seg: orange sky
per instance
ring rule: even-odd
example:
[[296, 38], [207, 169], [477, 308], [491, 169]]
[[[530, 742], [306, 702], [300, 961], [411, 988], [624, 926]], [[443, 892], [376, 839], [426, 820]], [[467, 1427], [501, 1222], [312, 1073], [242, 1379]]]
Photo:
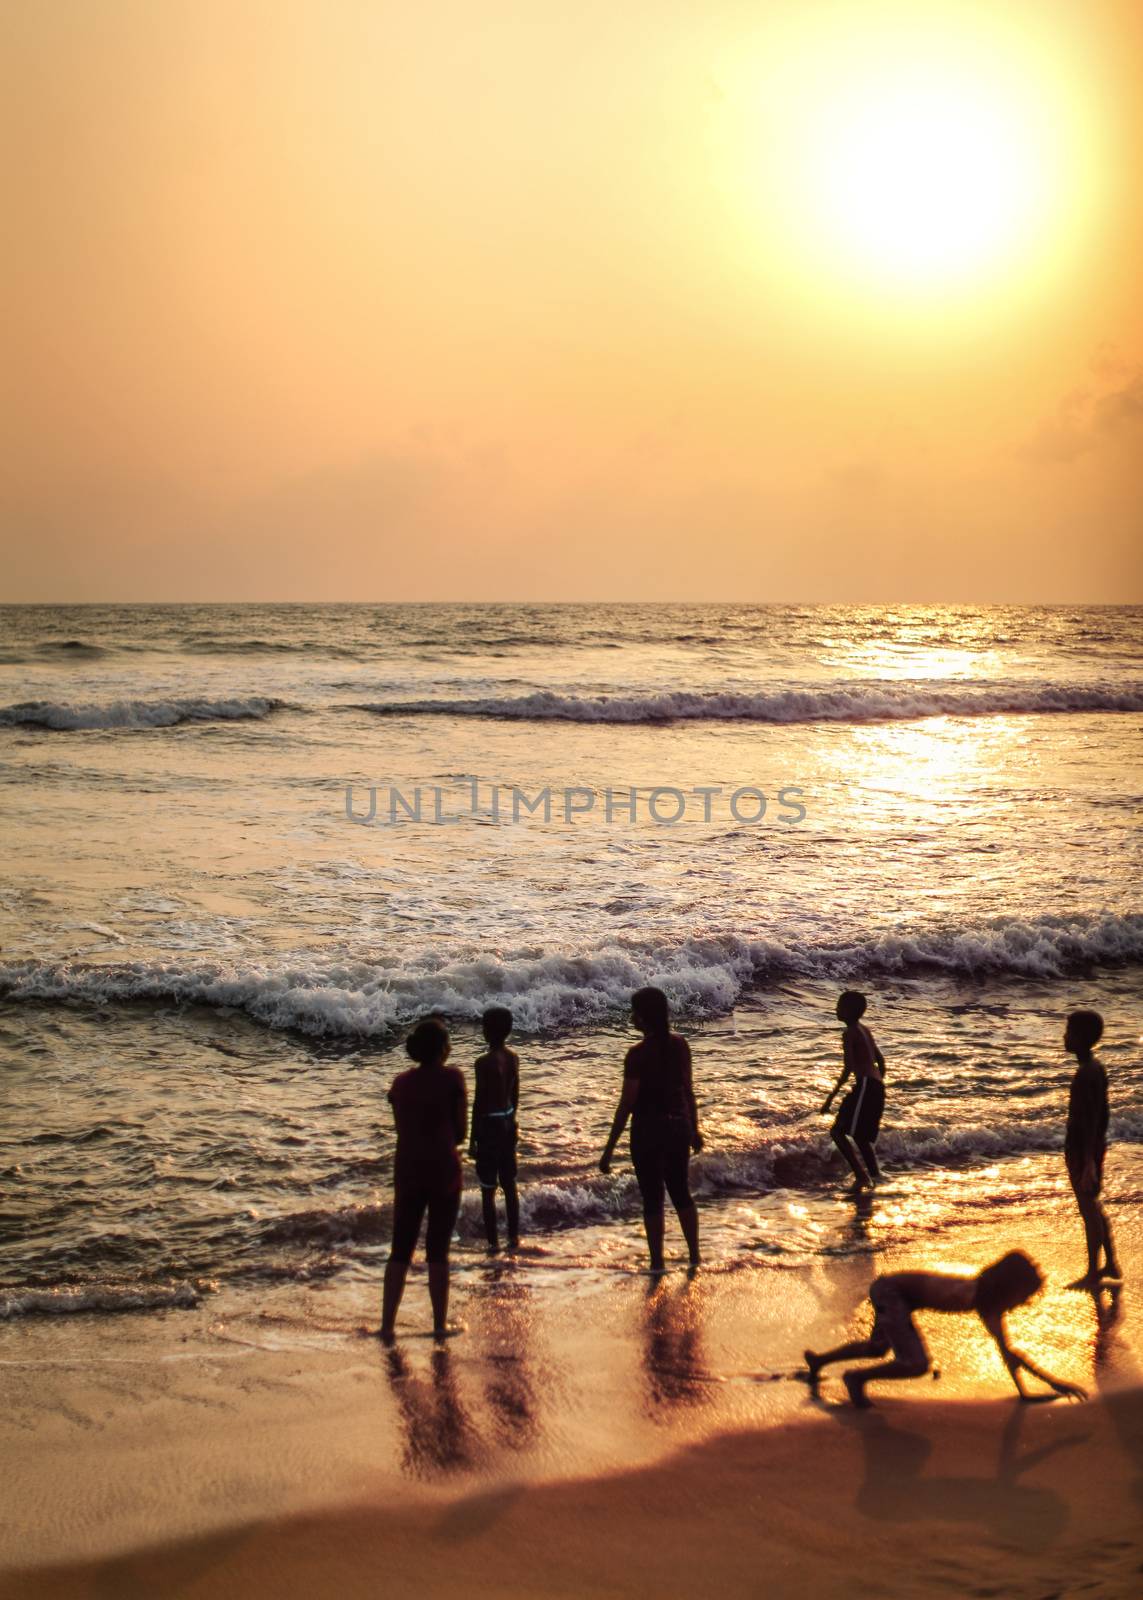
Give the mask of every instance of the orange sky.
[[[428, 1], [421, 6], [349, 0], [2, 0], [5, 319], [2, 597], [11, 600], [359, 599], [1143, 600], [1143, 6], [1132, 0], [716, 0]], [[879, 176], [916, 146], [934, 183]], [[967, 274], [949, 267], [979, 228], [998, 230]], [[931, 104], [951, 116], [946, 173], [942, 131], [909, 126]], [[875, 150], [874, 173], [837, 166], [847, 153]], [[1009, 138], [1025, 165], [999, 189]], [[991, 192], [1000, 221], [977, 215]]]

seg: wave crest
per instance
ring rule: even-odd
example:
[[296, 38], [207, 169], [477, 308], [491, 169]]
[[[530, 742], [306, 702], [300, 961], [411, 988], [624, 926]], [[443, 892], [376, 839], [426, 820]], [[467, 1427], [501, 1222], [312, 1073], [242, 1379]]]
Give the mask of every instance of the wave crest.
[[684, 721], [741, 721], [767, 723], [862, 722], [923, 719], [941, 716], [968, 717], [1008, 714], [1121, 713], [1143, 711], [1143, 684], [1082, 686], [1071, 683], [1048, 684], [1016, 682], [980, 684], [875, 682], [756, 692], [675, 692], [586, 697], [542, 691], [524, 696], [458, 699], [428, 699], [354, 704], [351, 708], [383, 716], [452, 716], [504, 720], [631, 724], [651, 724]]
[[285, 706], [285, 702], [271, 698], [254, 696], [221, 700], [190, 698], [163, 700], [123, 700], [102, 705], [57, 703], [45, 701], [24, 702], [0, 709], [0, 726], [36, 727], [52, 731], [127, 730], [169, 727], [190, 722], [263, 720]]
[[1143, 913], [1118, 915], [994, 919], [972, 927], [877, 934], [863, 940], [794, 944], [728, 935], [658, 944], [604, 944], [577, 956], [556, 953], [512, 961], [488, 957], [442, 964], [439, 970], [398, 972], [364, 961], [273, 967], [138, 961], [93, 964], [28, 960], [0, 964], [0, 997], [27, 1002], [131, 1003], [141, 1001], [196, 1004], [239, 1010], [266, 1026], [320, 1037], [381, 1038], [432, 1009], [454, 1019], [474, 1019], [494, 1003], [511, 1007], [519, 1030], [532, 1033], [594, 1025], [623, 1015], [633, 990], [650, 983], [665, 989], [676, 1012], [694, 1017], [726, 1014], [749, 988], [795, 979], [827, 979], [846, 985], [863, 979], [929, 974], [974, 978], [1011, 976], [1049, 980], [1097, 967], [1143, 962]]

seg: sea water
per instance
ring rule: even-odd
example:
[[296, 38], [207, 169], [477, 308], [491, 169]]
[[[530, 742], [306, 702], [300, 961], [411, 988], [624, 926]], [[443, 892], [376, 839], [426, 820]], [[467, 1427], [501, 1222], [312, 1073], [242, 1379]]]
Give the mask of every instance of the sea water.
[[[411, 1022], [434, 1011], [450, 1022], [454, 1062], [470, 1073], [484, 1007], [510, 1006], [521, 1063], [520, 1150], [523, 1224], [540, 1270], [633, 1271], [642, 1259], [638, 1198], [625, 1157], [607, 1177], [597, 1169], [631, 1042], [628, 998], [643, 983], [662, 986], [691, 1045], [706, 1149], [691, 1165], [711, 1269], [777, 1268], [912, 1243], [920, 1263], [956, 1256], [958, 1231], [1000, 1209], [1033, 1254], [1044, 1233], [1077, 1228], [1060, 1163], [1070, 1062], [1061, 1049], [1066, 1012], [1087, 1005], [1104, 1013], [1114, 1141], [1107, 1168], [1113, 1217], [1129, 1218], [1143, 1174], [1143, 908], [1139, 905], [1143, 608], [624, 606], [190, 606], [11, 607], [0, 611], [0, 758], [6, 862], [0, 901], [0, 1058], [6, 1108], [0, 1145], [0, 1313], [190, 1305], [220, 1289], [261, 1294], [272, 1284], [377, 1283], [388, 1237], [393, 1131], [385, 1095]], [[841, 1065], [836, 995], [851, 985], [869, 994], [868, 1021], [889, 1062], [880, 1156], [890, 1182], [872, 1215], [856, 1222], [820, 1106]], [[481, 1260], [479, 1205], [469, 1176], [455, 1259], [461, 1275]]]

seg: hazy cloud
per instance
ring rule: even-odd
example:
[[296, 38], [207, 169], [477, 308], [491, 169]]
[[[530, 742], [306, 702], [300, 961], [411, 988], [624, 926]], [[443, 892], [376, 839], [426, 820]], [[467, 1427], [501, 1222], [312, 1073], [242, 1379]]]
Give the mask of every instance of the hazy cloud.
[[1128, 367], [1119, 362], [1102, 358], [1093, 364], [1094, 372], [1105, 380], [1102, 384], [1073, 390], [1062, 399], [1054, 415], [1042, 424], [1025, 448], [1025, 454], [1035, 460], [1068, 463], [1143, 422], [1143, 366]]

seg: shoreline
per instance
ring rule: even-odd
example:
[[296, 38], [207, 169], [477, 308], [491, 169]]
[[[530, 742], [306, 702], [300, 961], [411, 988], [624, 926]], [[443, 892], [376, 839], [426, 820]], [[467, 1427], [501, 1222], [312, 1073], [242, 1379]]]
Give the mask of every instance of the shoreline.
[[[541, 1559], [546, 1517], [580, 1518], [588, 1548], [634, 1549], [623, 1526], [589, 1537], [586, 1524], [610, 1493], [627, 1497], [629, 1515], [664, 1551], [683, 1539], [689, 1510], [664, 1529], [645, 1521], [649, 1497], [694, 1497], [699, 1538], [729, 1539], [715, 1489], [754, 1510], [768, 1497], [788, 1509], [821, 1593], [840, 1581], [841, 1567], [815, 1546], [814, 1518], [824, 1516], [832, 1551], [844, 1525], [866, 1552], [871, 1525], [894, 1562], [910, 1541], [876, 1525], [909, 1515], [918, 1477], [933, 1529], [924, 1540], [958, 1560], [959, 1536], [941, 1523], [930, 1469], [951, 1482], [961, 1518], [983, 1520], [996, 1479], [978, 1478], [1012, 1431], [1018, 1460], [1067, 1439], [1070, 1477], [1050, 1471], [1043, 1484], [1070, 1512], [1076, 1551], [1099, 1531], [1089, 1485], [1105, 1479], [1109, 1505], [1143, 1485], [1141, 1334], [1130, 1288], [1143, 1266], [1139, 1228], [1118, 1210], [1128, 1288], [1097, 1302], [1067, 1288], [1082, 1241], [1072, 1212], [1060, 1209], [1035, 1246], [1048, 1287], [1009, 1320], [1013, 1342], [1057, 1375], [1085, 1386], [1094, 1398], [1084, 1405], [1019, 1406], [992, 1342], [973, 1316], [919, 1316], [939, 1377], [873, 1389], [874, 1412], [858, 1414], [845, 1404], [840, 1369], [830, 1369], [817, 1400], [797, 1377], [804, 1347], [823, 1348], [865, 1331], [870, 1278], [914, 1264], [970, 1272], [1027, 1240], [1004, 1208], [939, 1240], [894, 1239], [895, 1199], [860, 1252], [787, 1265], [778, 1260], [715, 1264], [692, 1277], [679, 1265], [660, 1282], [626, 1267], [630, 1229], [600, 1230], [586, 1239], [591, 1265], [539, 1250], [525, 1260], [471, 1265], [455, 1279], [453, 1313], [467, 1331], [438, 1349], [429, 1336], [424, 1269], [414, 1269], [393, 1350], [358, 1331], [376, 1323], [380, 1278], [371, 1272], [263, 1291], [226, 1289], [191, 1310], [26, 1318], [0, 1326], [0, 1445], [10, 1465], [0, 1539], [0, 1596], [259, 1594], [242, 1564], [253, 1550], [274, 1571], [294, 1563], [330, 1589], [361, 1594], [381, 1548], [400, 1554], [411, 1590], [421, 1541], [436, 1551], [440, 1583], [488, 1592], [627, 1594], [626, 1578], [587, 1573], [571, 1541], [549, 1573]], [[507, 1549], [536, 1549], [536, 1570], [507, 1582], [492, 1561], [488, 1585], [448, 1566], [449, 1527], [482, 1527], [483, 1508], [524, 1518]], [[747, 1568], [715, 1566], [707, 1583], [680, 1545], [689, 1590], [663, 1578], [667, 1592], [749, 1594]], [[1060, 1515], [1005, 1488], [1011, 1524], [1032, 1545]], [[797, 1540], [752, 1523], [752, 1562], [796, 1561]], [[373, 1553], [357, 1575], [340, 1567], [347, 1542], [363, 1539]], [[889, 1454], [870, 1477], [860, 1442], [884, 1436]], [[978, 1561], [992, 1560], [996, 1534], [988, 1524]], [[898, 1592], [880, 1579], [868, 1592]]]

